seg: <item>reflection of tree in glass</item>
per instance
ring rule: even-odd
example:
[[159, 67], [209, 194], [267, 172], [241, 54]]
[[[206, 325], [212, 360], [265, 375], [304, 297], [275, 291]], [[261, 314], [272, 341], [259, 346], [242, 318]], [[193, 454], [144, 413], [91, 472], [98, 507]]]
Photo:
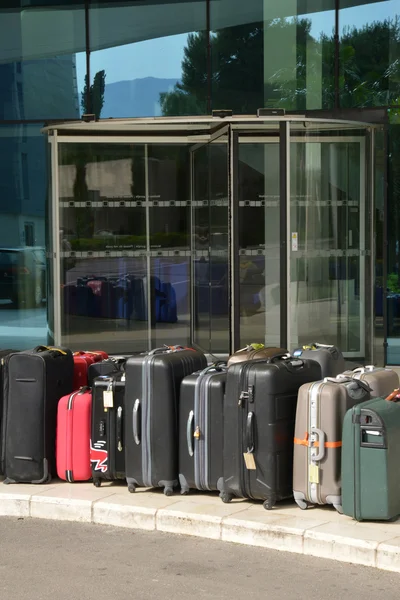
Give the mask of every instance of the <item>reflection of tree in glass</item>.
[[[262, 106], [281, 107], [294, 110], [301, 110], [307, 108], [330, 108], [334, 106], [334, 68], [335, 46], [334, 35], [321, 34], [315, 39], [311, 34], [311, 19], [278, 19], [223, 29], [210, 35], [212, 60], [211, 83], [212, 104], [214, 108], [230, 108], [237, 114], [254, 113]], [[341, 107], [365, 107], [397, 104], [400, 93], [400, 18], [396, 18], [345, 29], [340, 38], [340, 69], [339, 84]], [[163, 115], [202, 114], [206, 113], [208, 84], [207, 47], [207, 33], [189, 34], [182, 64], [182, 81], [176, 84], [173, 91], [159, 95]], [[269, 35], [274, 39], [282, 40], [282, 44], [295, 43], [295, 61], [264, 79], [264, 63], [274, 64], [274, 56], [265, 56], [264, 41]], [[313, 80], [321, 72], [321, 84], [316, 86]]]
[[85, 74], [85, 83], [84, 88], [81, 94], [81, 105], [83, 114], [94, 114], [97, 119], [100, 118], [101, 112], [104, 105], [105, 84], [106, 72], [103, 70], [96, 73], [94, 77], [93, 84], [90, 85], [90, 96], [88, 96], [88, 76]]

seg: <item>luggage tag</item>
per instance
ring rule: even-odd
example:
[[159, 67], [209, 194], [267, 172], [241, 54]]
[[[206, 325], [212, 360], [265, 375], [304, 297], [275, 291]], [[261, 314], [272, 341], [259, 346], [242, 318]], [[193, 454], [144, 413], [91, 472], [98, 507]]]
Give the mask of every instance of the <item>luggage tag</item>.
[[103, 403], [104, 409], [113, 408], [113, 399], [112, 382], [110, 382], [108, 386], [108, 389], [103, 392]]
[[243, 455], [245, 463], [246, 468], [249, 470], [256, 470], [256, 465], [254, 455], [252, 452], [244, 452]]

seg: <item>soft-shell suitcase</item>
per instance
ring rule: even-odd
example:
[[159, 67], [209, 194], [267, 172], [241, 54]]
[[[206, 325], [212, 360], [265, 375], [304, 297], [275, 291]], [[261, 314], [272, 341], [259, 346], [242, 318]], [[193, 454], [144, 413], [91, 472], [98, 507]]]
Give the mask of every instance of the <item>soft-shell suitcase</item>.
[[296, 419], [294, 445], [293, 484], [293, 494], [296, 502], [300, 508], [305, 509], [311, 504], [332, 504], [338, 512], [342, 512], [341, 481], [342, 430], [345, 414], [353, 406], [370, 398], [369, 386], [365, 382], [340, 376], [336, 378], [328, 378], [302, 386], [299, 391]]
[[124, 402], [125, 388], [125, 373], [119, 372], [105, 376], [101, 376], [95, 379], [92, 390], [92, 424], [90, 450], [90, 457], [93, 482], [96, 487], [101, 486], [101, 480], [112, 480], [125, 479], [125, 459], [123, 435]]
[[342, 461], [342, 483], [343, 513], [357, 520], [388, 520], [400, 515], [400, 471], [399, 467], [400, 445], [400, 390], [396, 390], [386, 398], [376, 398], [355, 406], [346, 413], [343, 428], [343, 455], [346, 459]]
[[18, 352], [17, 350], [9, 349], [3, 349], [5, 350], [0, 350], [0, 429], [1, 427], [1, 420], [3, 416], [3, 392], [4, 372], [4, 366], [6, 357], [10, 354]]
[[244, 348], [237, 351], [229, 357], [227, 365], [229, 367], [234, 364], [246, 361], [263, 359], [267, 359], [276, 356], [280, 356], [285, 355], [288, 351], [284, 349], [275, 347], [265, 347], [264, 344], [256, 344], [254, 343], [249, 345]]
[[56, 452], [57, 474], [60, 479], [70, 482], [90, 480], [92, 476], [91, 472], [90, 455], [91, 421], [92, 393], [89, 388], [83, 388], [61, 398], [58, 404], [57, 423]]
[[399, 388], [399, 378], [396, 372], [392, 369], [375, 367], [372, 364], [367, 366], [357, 368], [352, 371], [345, 371], [342, 375], [365, 381], [371, 389], [371, 398], [385, 397], [392, 393], [395, 389]]
[[223, 476], [223, 407], [227, 373], [226, 365], [216, 364], [184, 378], [181, 385], [179, 407], [179, 481], [182, 494], [188, 493], [190, 488], [207, 491], [214, 490], [222, 490]]
[[73, 358], [70, 350], [38, 347], [33, 350], [11, 354], [5, 359], [4, 370], [4, 414], [2, 426], [2, 462], [3, 472], [6, 478], [5, 483], [43, 483], [50, 480], [56, 473], [56, 436], [57, 410], [59, 398], [73, 392]]
[[165, 347], [129, 358], [126, 364], [126, 386], [125, 405], [126, 409], [125, 430], [126, 476], [129, 491], [134, 493], [136, 486], [163, 487], [166, 495], [172, 494], [174, 488], [178, 483], [178, 406], [180, 386], [184, 377], [207, 366], [206, 356], [197, 350]]
[[345, 371], [345, 360], [340, 350], [335, 346], [316, 343], [312, 343], [294, 350], [292, 354], [296, 357], [309, 359], [317, 361], [321, 366], [321, 377], [334, 377]]
[[235, 496], [263, 500], [265, 509], [271, 509], [277, 501], [292, 497], [293, 438], [298, 390], [303, 383], [319, 379], [321, 371], [320, 365], [314, 361], [285, 357], [269, 359], [244, 362], [232, 365], [228, 370], [224, 409], [224, 476], [223, 491], [220, 495], [224, 502], [229, 502]]

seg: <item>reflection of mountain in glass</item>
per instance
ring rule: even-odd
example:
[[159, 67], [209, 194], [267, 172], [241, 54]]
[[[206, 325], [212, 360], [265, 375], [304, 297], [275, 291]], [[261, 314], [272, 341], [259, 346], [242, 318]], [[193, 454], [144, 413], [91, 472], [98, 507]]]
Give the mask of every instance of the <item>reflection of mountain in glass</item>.
[[115, 117], [113, 118], [132, 117], [161, 116], [160, 99], [160, 94], [168, 92], [172, 90], [178, 79], [165, 79], [149, 77], [127, 81], [122, 81], [106, 84], [104, 104], [101, 114], [101, 118]]

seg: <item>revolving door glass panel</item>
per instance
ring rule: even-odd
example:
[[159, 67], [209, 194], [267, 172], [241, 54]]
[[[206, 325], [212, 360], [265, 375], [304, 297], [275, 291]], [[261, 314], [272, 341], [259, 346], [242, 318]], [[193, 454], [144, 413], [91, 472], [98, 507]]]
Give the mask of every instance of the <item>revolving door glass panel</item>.
[[254, 342], [280, 347], [280, 319], [281, 315], [280, 280], [280, 163], [278, 131], [271, 131], [268, 137], [261, 137], [246, 135], [239, 136], [238, 153], [238, 196], [239, 256], [239, 299], [240, 343], [241, 347]]
[[348, 358], [365, 359], [371, 351], [369, 331], [371, 324], [371, 212], [366, 163], [369, 144], [368, 137], [359, 131], [313, 132], [305, 134], [292, 126], [290, 150], [290, 224], [288, 233], [290, 252], [289, 276], [290, 280], [288, 295], [289, 347], [294, 348], [315, 340], [321, 343], [337, 345]]
[[173, 338], [174, 343], [185, 345], [189, 344], [189, 231], [190, 201], [189, 150], [188, 144], [95, 143], [74, 143], [72, 138], [71, 142], [59, 143], [58, 161], [59, 197], [59, 249], [61, 298], [60, 333], [61, 343], [73, 349], [103, 347], [112, 353], [138, 351], [164, 344]]
[[212, 354], [228, 354], [230, 345], [229, 288], [228, 231], [229, 189], [229, 144], [228, 133], [224, 132], [208, 143], [194, 147], [192, 151], [192, 278], [192, 339], [195, 345]]

